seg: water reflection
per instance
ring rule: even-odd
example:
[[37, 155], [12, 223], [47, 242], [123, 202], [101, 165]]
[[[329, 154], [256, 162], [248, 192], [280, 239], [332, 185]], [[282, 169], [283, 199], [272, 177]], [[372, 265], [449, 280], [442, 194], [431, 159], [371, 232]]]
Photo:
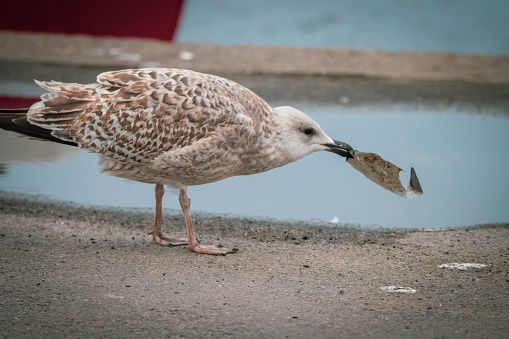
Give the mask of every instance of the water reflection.
[[[76, 153], [76, 149], [61, 144], [35, 141], [33, 140], [12, 132], [0, 130], [0, 160], [0, 164], [4, 165], [4, 168], [8, 168], [5, 165], [17, 165], [52, 162], [61, 162]], [[5, 173], [0, 172], [0, 175]]]
[[[189, 188], [189, 194], [193, 202], [193, 210], [288, 219], [315, 219], [327, 221], [337, 218], [340, 223], [352, 223], [364, 226], [405, 227], [447, 227], [509, 221], [509, 181], [506, 176], [509, 171], [509, 119], [502, 117], [461, 114], [448, 114], [426, 111], [410, 113], [402, 109], [392, 113], [382, 112], [368, 113], [366, 109], [347, 109], [338, 115], [338, 107], [317, 106], [309, 104], [298, 107], [313, 116], [331, 137], [347, 142], [361, 151], [377, 153], [406, 170], [415, 166], [425, 193], [422, 197], [409, 200], [398, 197], [374, 184], [345, 163], [344, 159], [325, 152], [313, 154], [298, 162], [258, 175], [231, 178], [220, 182]], [[153, 186], [120, 179], [99, 173], [96, 155], [80, 151], [60, 163], [9, 166], [8, 173], [0, 177], [0, 189], [49, 195], [65, 200], [86, 203], [115, 206], [153, 207]], [[166, 207], [179, 208], [176, 192], [167, 191], [164, 202]], [[49, 143], [30, 141], [32, 147], [51, 147]], [[64, 147], [68, 152], [73, 153], [74, 148]]]

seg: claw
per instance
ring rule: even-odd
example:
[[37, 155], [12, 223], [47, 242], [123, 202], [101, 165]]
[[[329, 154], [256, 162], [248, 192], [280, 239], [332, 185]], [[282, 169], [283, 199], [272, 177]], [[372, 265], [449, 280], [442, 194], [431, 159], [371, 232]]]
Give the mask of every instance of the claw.
[[157, 235], [159, 236], [153, 236], [154, 241], [158, 244], [164, 246], [172, 246], [187, 245], [188, 242], [186, 238], [181, 239], [179, 238], [173, 238], [162, 235]]

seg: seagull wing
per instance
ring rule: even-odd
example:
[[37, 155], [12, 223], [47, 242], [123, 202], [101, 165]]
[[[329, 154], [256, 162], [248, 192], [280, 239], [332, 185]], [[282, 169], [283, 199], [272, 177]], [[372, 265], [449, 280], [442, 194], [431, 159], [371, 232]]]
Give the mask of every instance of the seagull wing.
[[232, 81], [214, 76], [186, 70], [153, 68], [153, 69], [124, 70], [102, 73], [97, 78], [97, 84], [90, 85], [68, 84], [53, 82], [39, 84], [51, 92], [42, 96], [42, 101], [31, 108], [29, 121], [39, 126], [53, 130], [52, 134], [64, 140], [73, 141], [81, 147], [121, 162], [143, 162], [154, 159], [162, 153], [176, 151], [206, 138], [216, 138], [220, 134], [232, 136], [236, 133], [252, 133], [259, 123], [269, 115], [270, 106], [248, 89]]

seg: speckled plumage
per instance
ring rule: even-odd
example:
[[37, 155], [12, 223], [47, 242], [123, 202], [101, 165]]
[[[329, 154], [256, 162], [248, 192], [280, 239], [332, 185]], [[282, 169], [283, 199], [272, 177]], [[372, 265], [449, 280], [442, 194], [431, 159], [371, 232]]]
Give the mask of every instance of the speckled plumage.
[[[192, 224], [187, 186], [209, 183], [233, 176], [259, 173], [295, 161], [312, 152], [326, 150], [349, 158], [352, 148], [327, 136], [316, 122], [303, 113], [291, 107], [272, 108], [264, 100], [248, 89], [232, 81], [219, 77], [187, 70], [155, 68], [106, 72], [97, 76], [97, 83], [88, 85], [56, 82], [36, 82], [50, 93], [41, 95], [41, 101], [26, 110], [0, 110], [0, 127], [37, 138], [73, 145], [100, 154], [100, 168], [111, 175], [142, 182], [155, 184], [156, 212], [152, 233], [155, 241], [161, 245], [187, 244], [191, 251], [208, 254], [223, 254], [233, 252], [229, 249], [198, 245]], [[161, 231], [162, 198], [166, 184], [180, 189], [179, 199], [186, 223], [187, 239], [178, 239], [164, 236]]]
[[[60, 139], [77, 143], [80, 147], [101, 155], [101, 169], [113, 175], [142, 182], [167, 184], [173, 186], [202, 184], [223, 179], [230, 176], [257, 173], [276, 167], [271, 155], [277, 138], [277, 123], [272, 119], [273, 109], [263, 100], [251, 91], [227, 79], [186, 70], [168, 69], [143, 69], [118, 71], [103, 73], [97, 77], [98, 83], [90, 85], [70, 84], [55, 82], [39, 82], [40, 86], [50, 91], [41, 97], [42, 101], [32, 106], [28, 115], [29, 122], [40, 127], [53, 130], [52, 134]], [[256, 159], [251, 156], [254, 151], [257, 155]]]

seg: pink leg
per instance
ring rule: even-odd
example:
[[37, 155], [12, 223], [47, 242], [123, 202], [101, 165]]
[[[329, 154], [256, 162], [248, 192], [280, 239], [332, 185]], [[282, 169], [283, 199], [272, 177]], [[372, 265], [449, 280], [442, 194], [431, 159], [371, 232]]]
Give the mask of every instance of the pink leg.
[[199, 253], [206, 254], [220, 255], [224, 255], [228, 253], [233, 253], [236, 251], [226, 248], [218, 248], [211, 246], [199, 245], [196, 239], [192, 223], [190, 207], [191, 200], [187, 196], [186, 187], [180, 189], [179, 200], [183, 213], [185, 221], [186, 228], [188, 239], [188, 246], [189, 250]]
[[161, 230], [162, 210], [162, 199], [165, 191], [164, 186], [160, 184], [156, 184], [155, 189], [155, 198], [156, 202], [154, 224], [153, 229], [151, 233], [155, 242], [161, 245], [167, 246], [170, 245], [183, 245], [187, 244], [187, 239], [182, 239], [174, 238], [163, 235]]

